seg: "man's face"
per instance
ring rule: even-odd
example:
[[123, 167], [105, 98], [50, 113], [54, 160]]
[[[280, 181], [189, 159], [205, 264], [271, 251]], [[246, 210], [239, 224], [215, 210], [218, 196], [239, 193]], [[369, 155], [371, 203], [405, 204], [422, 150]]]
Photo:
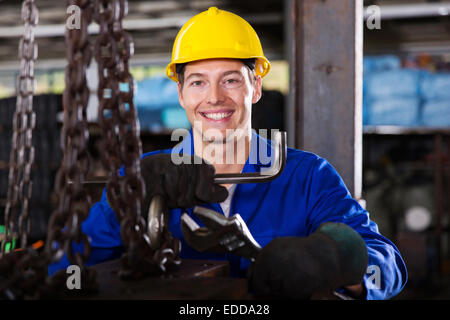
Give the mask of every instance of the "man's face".
[[196, 129], [193, 122], [200, 121], [202, 125], [202, 131], [204, 138], [209, 139], [207, 130], [212, 129], [219, 130], [226, 140], [226, 129], [239, 129], [248, 130], [251, 126], [251, 111], [252, 105], [258, 101], [261, 95], [261, 79], [259, 76], [252, 80], [253, 75], [241, 61], [232, 59], [209, 59], [188, 63], [185, 68], [184, 75], [184, 82], [183, 87], [178, 83], [178, 91], [180, 104], [185, 109], [187, 117], [194, 129]]

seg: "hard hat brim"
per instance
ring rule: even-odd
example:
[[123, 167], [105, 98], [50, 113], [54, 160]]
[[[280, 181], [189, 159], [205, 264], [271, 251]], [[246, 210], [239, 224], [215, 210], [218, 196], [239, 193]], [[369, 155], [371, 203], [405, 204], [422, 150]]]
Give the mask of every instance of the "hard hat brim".
[[255, 58], [255, 74], [259, 76], [264, 77], [270, 70], [271, 66], [269, 61], [266, 57], [262, 56], [247, 56], [225, 55], [223, 54], [215, 56], [211, 56], [210, 52], [204, 57], [199, 56], [197, 59], [187, 58], [182, 58], [172, 61], [167, 65], [166, 69], [166, 73], [169, 78], [174, 81], [178, 83], [178, 79], [176, 71], [176, 64], [188, 63], [190, 62], [203, 60], [218, 59], [222, 58], [227, 59], [250, 59]]

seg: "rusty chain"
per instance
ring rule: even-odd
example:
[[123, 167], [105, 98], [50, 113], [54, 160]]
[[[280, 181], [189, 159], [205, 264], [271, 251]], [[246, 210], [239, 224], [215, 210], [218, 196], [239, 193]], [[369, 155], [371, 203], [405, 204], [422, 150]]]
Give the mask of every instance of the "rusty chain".
[[[104, 152], [102, 159], [103, 164], [110, 174], [107, 186], [107, 197], [110, 204], [117, 216], [121, 226], [121, 235], [125, 250], [122, 259], [121, 278], [135, 278], [148, 273], [163, 272], [169, 267], [179, 264], [179, 241], [173, 238], [167, 228], [163, 232], [164, 241], [159, 249], [152, 251], [146, 231], [146, 227], [141, 206], [145, 191], [145, 185], [142, 178], [140, 168], [140, 160], [142, 152], [136, 108], [133, 101], [134, 81], [129, 69], [129, 60], [134, 50], [132, 38], [123, 28], [122, 21], [128, 10], [127, 0], [96, 0], [94, 18], [100, 27], [100, 31], [96, 41], [95, 52], [95, 57], [98, 64], [99, 76], [98, 94], [99, 102], [99, 123], [104, 134], [103, 141]], [[122, 167], [123, 174], [118, 173]]]
[[[45, 282], [47, 271], [46, 259], [42, 259], [36, 251], [26, 248], [31, 227], [29, 213], [32, 188], [32, 183], [30, 178], [31, 170], [34, 160], [34, 149], [32, 143], [32, 131], [35, 126], [35, 114], [33, 110], [33, 95], [35, 90], [34, 63], [37, 57], [37, 45], [34, 40], [34, 30], [38, 22], [38, 11], [33, 0], [23, 0], [21, 15], [25, 27], [24, 34], [19, 42], [19, 56], [21, 67], [17, 82], [17, 92], [16, 111], [13, 117], [13, 134], [11, 150], [8, 192], [5, 214], [5, 237], [1, 247], [0, 272], [0, 291], [2, 298], [13, 299], [27, 295], [31, 297], [36, 297], [38, 287]], [[15, 226], [19, 210], [18, 225], [18, 234], [21, 240], [20, 247], [23, 251], [17, 252], [6, 252], [6, 245], [10, 243], [16, 231]]]
[[[20, 40], [18, 53], [21, 65], [21, 69], [17, 79], [17, 92], [16, 109], [13, 119], [13, 132], [10, 157], [10, 164], [8, 184], [7, 201], [5, 211], [5, 236], [1, 248], [1, 254], [5, 253], [7, 244], [12, 242], [13, 238], [17, 231], [20, 238], [20, 247], [25, 248], [27, 244], [30, 231], [30, 220], [29, 213], [32, 189], [31, 170], [34, 160], [34, 148], [32, 144], [32, 132], [35, 126], [35, 114], [33, 110], [33, 95], [35, 91], [34, 64], [37, 57], [37, 45], [34, 40], [34, 30], [38, 22], [38, 11], [33, 0], [25, 0], [22, 5], [21, 17], [25, 28], [24, 33]], [[16, 230], [16, 222], [18, 218], [18, 230]]]
[[[96, 287], [94, 271], [84, 267], [90, 255], [90, 242], [87, 236], [81, 231], [81, 224], [87, 217], [91, 204], [91, 198], [83, 186], [84, 181], [89, 169], [89, 160], [87, 146], [88, 139], [87, 108], [89, 97], [89, 89], [87, 85], [86, 70], [92, 58], [92, 51], [89, 40], [88, 27], [92, 19], [93, 8], [91, 0], [68, 0], [67, 5], [77, 5], [80, 9], [80, 28], [66, 29], [67, 61], [65, 87], [63, 95], [64, 115], [61, 136], [61, 148], [63, 152], [63, 159], [55, 180], [55, 190], [58, 190], [58, 199], [57, 206], [49, 221], [45, 251], [50, 262], [57, 262], [65, 252], [70, 263], [80, 266], [82, 278], [93, 280], [88, 283], [88, 287]], [[73, 243], [83, 244], [83, 252], [73, 252]]]

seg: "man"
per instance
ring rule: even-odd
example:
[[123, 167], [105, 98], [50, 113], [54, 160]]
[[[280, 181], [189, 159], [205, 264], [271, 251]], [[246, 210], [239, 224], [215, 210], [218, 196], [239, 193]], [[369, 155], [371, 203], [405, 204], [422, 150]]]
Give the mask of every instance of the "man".
[[[369, 219], [368, 213], [352, 198], [339, 175], [325, 159], [308, 152], [288, 148], [286, 165], [281, 175], [271, 182], [219, 186], [213, 182], [214, 173], [260, 172], [271, 165], [262, 159], [260, 150], [271, 150], [271, 143], [251, 130], [251, 106], [261, 98], [262, 79], [270, 69], [270, 63], [264, 56], [259, 39], [252, 27], [237, 15], [213, 7], [190, 19], [180, 30], [174, 44], [171, 63], [167, 66], [167, 75], [178, 84], [179, 100], [193, 128], [180, 144], [172, 149], [148, 153], [143, 156], [141, 166], [147, 192], [142, 211], [147, 212], [151, 197], [158, 194], [163, 196], [170, 210], [169, 230], [182, 242], [181, 258], [228, 259], [234, 276], [245, 276], [249, 270], [250, 261], [231, 254], [206, 254], [197, 252], [184, 241], [180, 226], [181, 215], [185, 212], [199, 222], [192, 210], [197, 204], [228, 216], [239, 213], [255, 239], [263, 248], [251, 269], [250, 287], [257, 293], [286, 297], [310, 297], [316, 290], [332, 284], [354, 297], [365, 299], [385, 299], [395, 296], [405, 285], [407, 274], [402, 258], [394, 244], [380, 234], [376, 224]], [[104, 192], [102, 199], [91, 208], [88, 219], [83, 223], [83, 231], [90, 236], [93, 252], [90, 264], [118, 257], [122, 247], [119, 224]], [[365, 268], [371, 265], [380, 281], [374, 285], [373, 274], [346, 273], [347, 269], [360, 264]], [[180, 154], [202, 158], [202, 164], [176, 164], [172, 161]], [[58, 264], [50, 267], [51, 272], [68, 264], [64, 259]], [[360, 238], [365, 252], [360, 250]], [[323, 224], [327, 222], [333, 222], [341, 224]]]

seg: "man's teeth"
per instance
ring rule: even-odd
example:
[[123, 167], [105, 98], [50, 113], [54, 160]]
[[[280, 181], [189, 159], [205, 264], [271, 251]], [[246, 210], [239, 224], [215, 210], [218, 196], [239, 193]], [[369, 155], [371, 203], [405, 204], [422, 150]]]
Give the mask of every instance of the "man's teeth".
[[230, 112], [226, 113], [204, 113], [204, 116], [210, 119], [217, 120], [219, 120], [227, 117], [231, 115], [232, 113], [233, 112]]

